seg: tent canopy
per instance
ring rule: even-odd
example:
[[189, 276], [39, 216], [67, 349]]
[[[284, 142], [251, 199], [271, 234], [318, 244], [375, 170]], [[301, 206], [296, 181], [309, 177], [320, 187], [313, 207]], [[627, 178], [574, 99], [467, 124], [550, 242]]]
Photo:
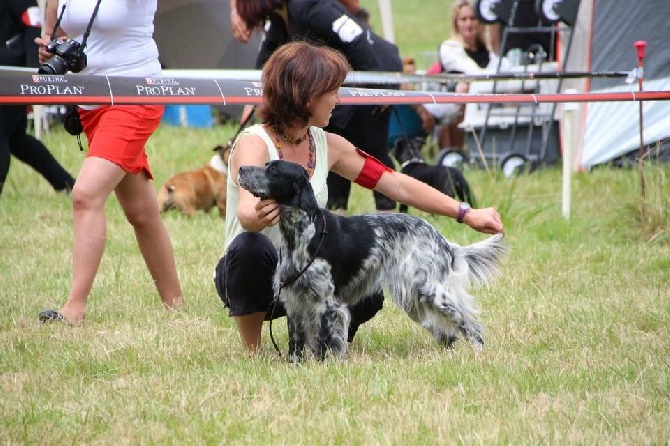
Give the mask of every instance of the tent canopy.
[[[245, 45], [234, 40], [230, 24], [230, 7], [229, 0], [160, 0], [156, 16], [154, 37], [158, 47], [162, 66], [169, 69], [213, 69], [217, 68], [236, 69], [253, 68], [261, 37], [260, 33], [254, 33], [251, 41]], [[231, 116], [238, 116], [243, 108], [238, 105], [220, 107], [222, 111]]]
[[[637, 67], [637, 54], [633, 44], [640, 39], [648, 42], [644, 65], [644, 90], [670, 90], [670, 31], [667, 21], [670, 16], [670, 2], [666, 0], [649, 0], [632, 2], [627, 0], [581, 0], [570, 53], [563, 68], [569, 71], [574, 70], [609, 71], [631, 70]], [[582, 103], [578, 119], [573, 125], [579, 131], [572, 145], [580, 150], [576, 155], [576, 168], [587, 169], [599, 164], [605, 163], [639, 149], [639, 103]], [[643, 104], [644, 140], [646, 145], [668, 140], [670, 136], [670, 101], [654, 101]], [[628, 84], [620, 79], [593, 79], [566, 83], [565, 88], [575, 88], [579, 91], [605, 92], [614, 91], [638, 91], [638, 81]]]

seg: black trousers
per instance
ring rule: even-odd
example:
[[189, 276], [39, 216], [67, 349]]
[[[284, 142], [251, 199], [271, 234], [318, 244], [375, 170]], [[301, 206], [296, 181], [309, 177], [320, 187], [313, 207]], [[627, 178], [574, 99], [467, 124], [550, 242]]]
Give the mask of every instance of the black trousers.
[[[325, 129], [344, 137], [355, 146], [376, 158], [389, 168], [396, 169], [390, 156], [387, 145], [390, 117], [390, 110], [374, 105], [357, 106], [345, 129], [332, 125]], [[327, 208], [332, 210], [347, 209], [352, 182], [330, 171], [327, 180], [328, 188], [328, 199]], [[376, 210], [394, 210], [397, 203], [379, 192], [373, 191]]]
[[[226, 254], [219, 261], [216, 267], [214, 280], [217, 292], [223, 303], [228, 308], [230, 316], [241, 316], [261, 312], [266, 312], [265, 320], [275, 319], [287, 315], [282, 304], [274, 301], [273, 279], [278, 259], [277, 250], [265, 235], [253, 232], [246, 232], [237, 236], [230, 245]], [[369, 320], [383, 307], [384, 292], [380, 291], [368, 297], [350, 308], [351, 320], [348, 336], [351, 342], [360, 325]]]
[[75, 180], [57, 161], [43, 143], [27, 133], [27, 108], [23, 106], [0, 105], [0, 194], [6, 180], [9, 170], [12, 155], [34, 169], [47, 180], [56, 191], [71, 190], [74, 184]]

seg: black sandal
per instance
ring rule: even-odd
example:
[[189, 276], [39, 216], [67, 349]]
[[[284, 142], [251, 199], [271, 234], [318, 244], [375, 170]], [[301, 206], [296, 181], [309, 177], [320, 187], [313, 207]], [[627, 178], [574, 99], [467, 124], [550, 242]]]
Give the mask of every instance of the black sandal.
[[40, 312], [39, 315], [39, 321], [44, 324], [46, 323], [59, 322], [64, 322], [70, 324], [65, 318], [62, 314], [54, 310], [48, 309]]

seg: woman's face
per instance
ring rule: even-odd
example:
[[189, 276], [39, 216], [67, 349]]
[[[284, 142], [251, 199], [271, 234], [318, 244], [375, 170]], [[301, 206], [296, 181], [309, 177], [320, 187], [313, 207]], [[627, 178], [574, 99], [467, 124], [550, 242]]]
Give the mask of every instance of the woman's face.
[[340, 103], [339, 90], [335, 90], [326, 92], [312, 100], [308, 107], [311, 115], [309, 124], [314, 126], [323, 127], [327, 126], [331, 117], [332, 112], [336, 105]]
[[458, 16], [456, 21], [457, 31], [465, 41], [473, 41], [476, 39], [479, 23], [472, 8], [468, 5], [463, 5], [458, 11]]

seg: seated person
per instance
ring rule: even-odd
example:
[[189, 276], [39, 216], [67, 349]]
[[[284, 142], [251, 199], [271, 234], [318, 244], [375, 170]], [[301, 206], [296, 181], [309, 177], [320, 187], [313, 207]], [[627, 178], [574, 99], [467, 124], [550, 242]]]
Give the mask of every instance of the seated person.
[[[391, 107], [391, 113], [389, 125], [388, 148], [392, 148], [395, 142], [399, 138], [424, 138], [433, 132], [435, 125], [435, 119], [432, 113], [430, 113], [424, 104], [411, 104], [407, 105], [396, 105]], [[416, 73], [415, 59], [411, 57], [405, 57], [403, 60], [403, 73], [410, 74]], [[410, 90], [414, 88], [411, 84], [402, 84], [400, 89]]]
[[[495, 59], [487, 42], [484, 26], [477, 19], [474, 12], [474, 6], [470, 0], [456, 0], [452, 6], [451, 12], [452, 22], [452, 33], [451, 38], [442, 42], [439, 48], [439, 60], [442, 72], [451, 73], [475, 74], [485, 69], [495, 68], [493, 64]], [[437, 137], [439, 148], [443, 149], [448, 148], [458, 150], [463, 150], [464, 134], [458, 125], [464, 118], [464, 106], [457, 104], [425, 104], [426, 109], [435, 117], [438, 124]], [[469, 86], [468, 82], [459, 82], [456, 87], [456, 93], [467, 93]]]

